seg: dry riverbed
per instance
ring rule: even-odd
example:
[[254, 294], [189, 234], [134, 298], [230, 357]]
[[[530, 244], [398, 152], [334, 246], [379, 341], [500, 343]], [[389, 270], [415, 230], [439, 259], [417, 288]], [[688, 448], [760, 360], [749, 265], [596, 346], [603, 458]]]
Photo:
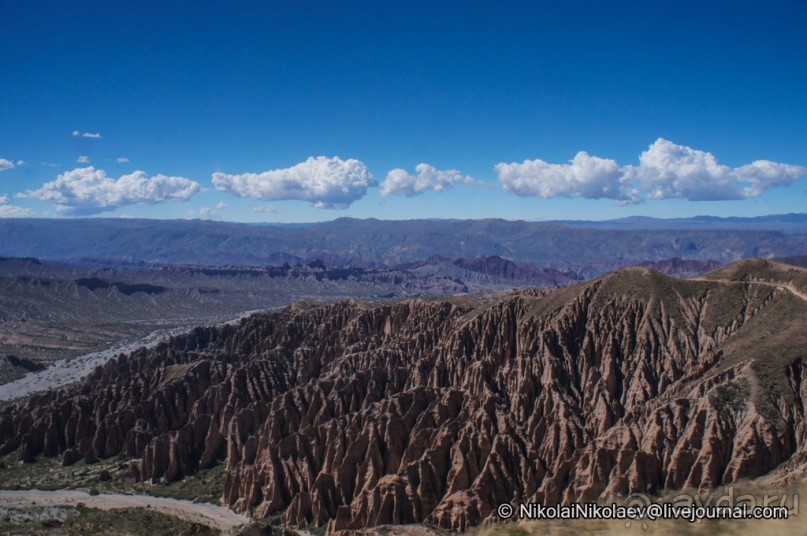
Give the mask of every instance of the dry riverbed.
[[[193, 325], [184, 325], [176, 328], [157, 330], [142, 338], [132, 341], [120, 343], [108, 349], [57, 361], [44, 370], [37, 372], [30, 372], [21, 378], [5, 384], [0, 385], [0, 402], [12, 400], [29, 396], [35, 393], [65, 386], [80, 380], [88, 375], [97, 367], [122, 354], [127, 354], [141, 347], [153, 347], [169, 337], [187, 332], [192, 329]], [[217, 324], [224, 325], [240, 321], [241, 319], [260, 311], [255, 310], [242, 312], [237, 316]]]
[[222, 531], [226, 531], [249, 522], [249, 518], [223, 507], [207, 503], [195, 503], [190, 501], [142, 495], [105, 494], [91, 495], [85, 491], [71, 490], [43, 491], [39, 490], [0, 490], [0, 507], [5, 508], [19, 509], [56, 506], [77, 507], [81, 504], [86, 507], [104, 510], [138, 508], [145, 508], [194, 523], [208, 526]]

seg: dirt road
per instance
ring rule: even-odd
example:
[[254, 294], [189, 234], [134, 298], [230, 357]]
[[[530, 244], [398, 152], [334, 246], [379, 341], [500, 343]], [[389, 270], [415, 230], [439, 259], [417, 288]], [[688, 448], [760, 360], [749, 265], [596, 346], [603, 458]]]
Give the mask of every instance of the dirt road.
[[776, 288], [780, 290], [785, 290], [804, 301], [807, 301], [807, 294], [803, 293], [791, 284], [787, 283], [764, 281], [757, 280], [747, 281], [737, 281], [721, 279], [701, 278], [695, 278], [692, 280], [712, 282], [718, 282], [728, 284], [742, 285], [757, 284]]
[[75, 507], [79, 502], [88, 507], [106, 510], [128, 508], [148, 508], [161, 513], [208, 526], [223, 531], [248, 523], [249, 518], [223, 507], [207, 503], [194, 503], [189, 501], [140, 495], [104, 494], [90, 495], [86, 492], [75, 490], [42, 491], [38, 490], [0, 490], [0, 507], [13, 508], [23, 508], [49, 506], [60, 506]]

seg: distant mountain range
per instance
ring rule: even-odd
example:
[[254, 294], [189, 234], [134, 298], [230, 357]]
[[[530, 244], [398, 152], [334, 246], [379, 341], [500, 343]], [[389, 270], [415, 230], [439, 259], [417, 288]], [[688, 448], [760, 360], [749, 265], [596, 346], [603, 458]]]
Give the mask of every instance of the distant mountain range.
[[729, 217], [697, 216], [689, 218], [672, 218], [666, 219], [638, 216], [634, 216], [611, 220], [599, 221], [559, 220], [546, 222], [581, 228], [614, 229], [664, 229], [671, 230], [698, 229], [764, 230], [777, 231], [793, 234], [807, 234], [807, 214], [801, 213], [786, 214], [751, 217]]
[[261, 225], [193, 220], [97, 219], [0, 219], [0, 255], [69, 261], [135, 263], [173, 263], [219, 265], [274, 265], [306, 263], [319, 259], [330, 266], [389, 267], [439, 256], [456, 260], [492, 256], [560, 270], [573, 270], [588, 278], [623, 266], [675, 258], [725, 263], [751, 257], [767, 258], [804, 255], [807, 251], [807, 215], [791, 214], [753, 218], [721, 218], [703, 217], [669, 220], [633, 218], [603, 222], [569, 222], [541, 223], [492, 219], [480, 220], [423, 220], [389, 221], [342, 218], [329, 222], [306, 225]]

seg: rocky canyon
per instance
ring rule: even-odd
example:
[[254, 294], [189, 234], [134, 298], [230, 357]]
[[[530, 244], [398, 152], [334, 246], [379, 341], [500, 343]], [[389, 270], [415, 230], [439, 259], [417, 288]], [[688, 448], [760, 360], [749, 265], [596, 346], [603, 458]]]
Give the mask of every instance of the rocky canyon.
[[496, 506], [503, 502], [571, 503], [640, 492], [708, 488], [763, 476], [783, 482], [804, 477], [807, 464], [807, 270], [754, 259], [728, 266], [697, 280], [677, 280], [646, 268], [630, 268], [563, 289], [522, 290], [486, 299], [468, 297], [375, 304], [347, 301], [325, 306], [291, 306], [280, 312], [256, 314], [235, 325], [196, 329], [153, 348], [122, 355], [95, 370], [84, 382], [5, 407], [0, 414], [0, 456], [17, 451], [20, 462], [55, 456], [65, 465], [117, 457], [128, 460], [131, 476], [140, 481], [173, 481], [220, 464], [227, 468], [222, 503], [259, 519], [278, 514], [284, 524], [346, 530], [386, 524], [418, 523], [460, 531], [496, 517]]

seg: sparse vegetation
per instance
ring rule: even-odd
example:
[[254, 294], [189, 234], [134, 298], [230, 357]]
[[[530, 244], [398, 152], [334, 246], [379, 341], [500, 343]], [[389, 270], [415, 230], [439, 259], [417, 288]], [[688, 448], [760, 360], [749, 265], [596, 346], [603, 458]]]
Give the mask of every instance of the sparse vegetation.
[[111, 510], [103, 510], [88, 508], [79, 508], [76, 515], [70, 516], [61, 528], [67, 535], [113, 535], [150, 536], [160, 534], [191, 535], [210, 535], [219, 533], [211, 528], [147, 509], [138, 508]]
[[709, 397], [710, 405], [723, 415], [736, 412], [744, 408], [750, 396], [750, 387], [747, 379], [742, 379], [737, 381], [727, 383], [716, 387]]
[[[16, 380], [22, 377], [27, 373], [24, 369], [13, 367], [0, 363], [0, 384], [8, 383]], [[2, 404], [0, 404], [0, 409], [2, 409]]]
[[179, 481], [163, 484], [156, 484], [138, 483], [132, 487], [140, 493], [147, 493], [151, 495], [200, 502], [206, 502], [218, 504], [223, 494], [226, 471], [225, 464], [221, 463], [213, 468], [202, 470]]
[[128, 462], [115, 459], [105, 460], [89, 465], [81, 461], [69, 467], [63, 467], [59, 458], [49, 458], [41, 456], [32, 464], [21, 464], [17, 461], [16, 452], [0, 458], [0, 480], [4, 489], [38, 489], [43, 490], [76, 489], [86, 490], [92, 495], [103, 493], [145, 494], [155, 496], [218, 504], [223, 493], [226, 470], [223, 462], [209, 469], [205, 469], [176, 482], [153, 484], [146, 482], [137, 482], [127, 475]]

